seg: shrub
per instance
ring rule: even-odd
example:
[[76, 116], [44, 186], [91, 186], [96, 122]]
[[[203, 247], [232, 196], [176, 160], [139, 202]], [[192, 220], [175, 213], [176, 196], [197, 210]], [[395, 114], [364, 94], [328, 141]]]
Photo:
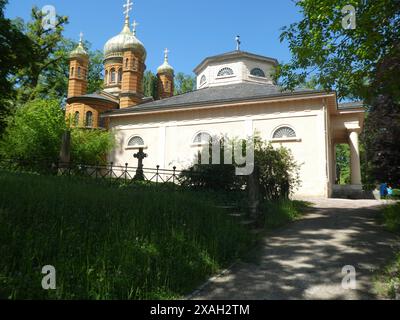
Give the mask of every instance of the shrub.
[[261, 195], [264, 200], [276, 200], [284, 198], [288, 198], [291, 193], [296, 190], [300, 183], [299, 174], [299, 165], [296, 163], [290, 150], [282, 147], [276, 149], [269, 143], [261, 140], [260, 138], [255, 138], [255, 164], [258, 169], [259, 183]]
[[[269, 143], [256, 136], [253, 141], [248, 140], [243, 142], [242, 147], [242, 153], [245, 154], [246, 144], [250, 143], [254, 145], [254, 163], [259, 180], [259, 184], [262, 200], [275, 200], [284, 198], [288, 198], [291, 193], [296, 190], [300, 183], [299, 174], [299, 167], [294, 159], [290, 150], [282, 147], [276, 149]], [[247, 177], [235, 176], [235, 165], [196, 164], [183, 172], [182, 176], [188, 183], [189, 186], [200, 188], [218, 190], [240, 190], [247, 185]], [[221, 164], [224, 162], [224, 144], [221, 144], [220, 153]], [[229, 139], [225, 137], [223, 139], [224, 143], [234, 144], [236, 139]], [[207, 145], [203, 148], [210, 148], [210, 164], [212, 159], [211, 147]], [[214, 136], [211, 140], [218, 139], [222, 139]]]
[[99, 164], [105, 164], [107, 161], [107, 153], [113, 148], [115, 141], [114, 136], [111, 132], [102, 130], [94, 129], [80, 129], [72, 129], [71, 136], [71, 158], [72, 162], [82, 164], [92, 165]]
[[18, 159], [22, 161], [45, 160], [49, 162], [56, 161], [59, 155], [61, 143], [61, 138], [66, 126], [63, 112], [56, 100], [35, 100], [24, 105], [16, 110], [15, 114], [8, 119], [8, 125], [2, 139], [0, 148], [2, 157], [12, 159]]

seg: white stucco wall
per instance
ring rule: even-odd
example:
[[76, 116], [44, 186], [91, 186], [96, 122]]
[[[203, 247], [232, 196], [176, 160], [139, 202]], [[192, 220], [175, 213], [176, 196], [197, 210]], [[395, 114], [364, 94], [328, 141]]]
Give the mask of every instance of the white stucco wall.
[[136, 166], [137, 160], [132, 157], [136, 150], [126, 149], [129, 139], [137, 134], [143, 138], [148, 148], [144, 151], [149, 155], [144, 161], [145, 168], [155, 168], [158, 164], [162, 168], [169, 169], [176, 165], [178, 169], [183, 169], [191, 164], [197, 152], [198, 148], [192, 145], [195, 135], [199, 132], [204, 131], [214, 135], [226, 134], [230, 137], [244, 137], [252, 132], [258, 132], [264, 140], [270, 140], [275, 129], [283, 125], [288, 125], [296, 131], [298, 141], [274, 143], [275, 147], [280, 145], [291, 149], [296, 160], [301, 165], [300, 172], [300, 177], [302, 184], [296, 195], [301, 196], [328, 196], [328, 174], [327, 151], [325, 129], [326, 124], [322, 100], [304, 100], [296, 102], [292, 102], [257, 105], [236, 106], [203, 110], [129, 116], [111, 118], [110, 127], [116, 134], [117, 146], [109, 159], [117, 165], [123, 165], [127, 163], [131, 166]]
[[[270, 63], [253, 59], [241, 58], [236, 60], [232, 59], [222, 62], [214, 62], [209, 64], [201, 71], [197, 77], [197, 89], [208, 87], [239, 83], [246, 81], [261, 83], [273, 84], [272, 75], [274, 69], [272, 64]], [[223, 77], [218, 77], [218, 72], [225, 67], [233, 69], [234, 74], [233, 76]], [[250, 75], [251, 70], [255, 68], [259, 68], [263, 70], [266, 76], [265, 78], [257, 77]], [[207, 80], [205, 83], [201, 84], [201, 80], [204, 75]]]

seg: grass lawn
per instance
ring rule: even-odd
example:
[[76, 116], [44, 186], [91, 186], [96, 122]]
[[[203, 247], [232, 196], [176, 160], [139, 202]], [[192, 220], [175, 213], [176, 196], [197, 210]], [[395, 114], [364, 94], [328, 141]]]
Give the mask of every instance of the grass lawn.
[[270, 230], [281, 227], [302, 217], [304, 213], [307, 209], [311, 207], [311, 203], [303, 201], [292, 200], [283, 200], [274, 202], [270, 201], [263, 203], [262, 208], [265, 220], [265, 229]]
[[[375, 280], [375, 289], [378, 295], [382, 296], [386, 298], [396, 298], [396, 295], [400, 295], [400, 251], [395, 257], [384, 269], [380, 271]], [[400, 203], [386, 207], [383, 211], [383, 222], [386, 227], [389, 231], [394, 232], [400, 235]]]
[[[213, 203], [193, 194], [160, 187], [144, 187], [128, 188], [108, 187], [97, 182], [64, 177], [53, 177], [0, 171], [0, 299], [163, 299], [178, 298], [190, 292], [210, 275], [224, 267], [247, 251], [254, 241], [251, 233], [222, 211], [214, 207]], [[44, 265], [53, 265], [56, 270], [56, 290], [43, 290], [41, 286], [42, 277], [41, 270]]]

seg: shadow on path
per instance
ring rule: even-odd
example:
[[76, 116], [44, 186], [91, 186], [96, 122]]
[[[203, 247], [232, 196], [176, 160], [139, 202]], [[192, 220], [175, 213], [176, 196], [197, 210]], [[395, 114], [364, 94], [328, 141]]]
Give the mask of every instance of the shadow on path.
[[[201, 291], [193, 299], [253, 299], [257, 300], [270, 299], [374, 299], [372, 283], [373, 273], [393, 256], [393, 251], [400, 248], [399, 239], [394, 235], [386, 231], [376, 222], [382, 203], [374, 200], [354, 200], [320, 199], [311, 201], [315, 204], [313, 210], [302, 219], [284, 228], [269, 234], [263, 240], [252, 261], [238, 263], [230, 271], [214, 280]], [[346, 265], [355, 266], [356, 272], [357, 286], [356, 290], [346, 290], [342, 288], [341, 283], [343, 278], [342, 269]]]

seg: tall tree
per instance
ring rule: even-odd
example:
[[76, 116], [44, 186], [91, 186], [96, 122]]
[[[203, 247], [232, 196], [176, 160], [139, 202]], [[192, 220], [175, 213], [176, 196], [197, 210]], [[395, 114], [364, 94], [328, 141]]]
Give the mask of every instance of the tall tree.
[[[42, 71], [35, 91], [36, 91], [37, 96], [43, 99], [48, 98], [62, 101], [67, 97], [69, 70], [69, 54], [78, 44], [78, 43], [69, 39], [62, 38], [58, 44], [54, 56], [59, 61], [55, 64], [52, 64]], [[103, 87], [103, 72], [104, 68], [103, 63], [103, 53], [98, 50], [92, 51], [90, 43], [86, 41], [84, 45], [89, 55], [88, 88], [88, 93], [92, 93], [101, 90]]]
[[25, 66], [18, 71], [15, 78], [15, 82], [21, 90], [18, 90], [19, 101], [23, 102], [25, 101], [34, 100], [39, 94], [41, 89], [39, 85], [41, 75], [47, 70], [56, 66], [64, 58], [57, 51], [63, 38], [62, 34], [64, 27], [68, 22], [68, 18], [64, 16], [57, 16], [56, 22], [54, 28], [45, 29], [42, 23], [44, 15], [37, 7], [33, 7], [31, 13], [32, 21], [28, 22], [26, 29], [26, 34], [32, 42], [32, 53], [34, 57], [29, 65]]
[[195, 90], [196, 86], [196, 79], [194, 76], [190, 75], [185, 75], [185, 74], [181, 72], [176, 74], [174, 81], [175, 81], [175, 95], [178, 94], [183, 94]]
[[143, 83], [144, 95], [147, 97], [153, 97], [156, 101], [158, 94], [158, 86], [157, 88], [158, 81], [157, 76], [152, 73], [151, 71], [146, 71], [144, 75]]
[[10, 78], [17, 73], [20, 68], [25, 67], [29, 67], [33, 57], [32, 50], [32, 41], [23, 32], [15, 22], [5, 18], [4, 10], [8, 0], [0, 0], [0, 82], [0, 136], [3, 131], [5, 124], [5, 119], [9, 112], [11, 105], [11, 101], [14, 96], [15, 92], [13, 87], [13, 83]]
[[[281, 84], [288, 88], [292, 89], [305, 80], [312, 73], [325, 90], [336, 89], [340, 98], [349, 97], [364, 98], [368, 97], [369, 85], [376, 75], [377, 62], [382, 60], [392, 50], [399, 38], [400, 26], [400, 0], [395, 0], [296, 0], [295, 2], [303, 15], [303, 20], [283, 28], [280, 41], [287, 41], [292, 54], [292, 61], [279, 67], [277, 75], [280, 79]], [[346, 13], [341, 12], [348, 5], [353, 5], [356, 9], [355, 29], [343, 29], [343, 22], [347, 21]]]

